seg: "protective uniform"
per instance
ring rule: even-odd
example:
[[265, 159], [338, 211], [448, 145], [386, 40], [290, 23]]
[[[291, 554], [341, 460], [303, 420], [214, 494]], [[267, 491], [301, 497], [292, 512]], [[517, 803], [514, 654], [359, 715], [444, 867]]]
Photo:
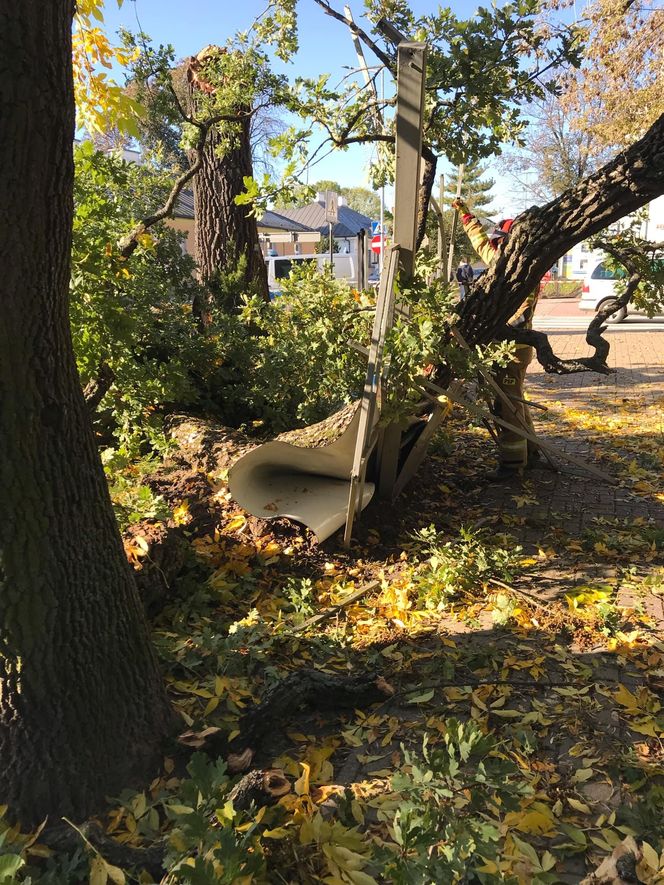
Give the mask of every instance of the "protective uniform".
[[[525, 344], [516, 344], [515, 359], [505, 367], [495, 367], [493, 374], [495, 381], [511, 400], [511, 409], [497, 397], [493, 404], [493, 414], [513, 424], [534, 430], [528, 406], [519, 400], [524, 400], [524, 382], [527, 368], [533, 357], [533, 348]], [[512, 431], [497, 424], [496, 428], [500, 467], [505, 470], [520, 470], [537, 457], [538, 446]], [[488, 266], [496, 259], [500, 234], [507, 236], [511, 222], [503, 222], [496, 232], [497, 237], [494, 241], [488, 236], [477, 219], [470, 213], [464, 213], [461, 219], [465, 230], [476, 252]], [[529, 294], [520, 308], [509, 321], [509, 325], [530, 330], [539, 292], [539, 287]]]

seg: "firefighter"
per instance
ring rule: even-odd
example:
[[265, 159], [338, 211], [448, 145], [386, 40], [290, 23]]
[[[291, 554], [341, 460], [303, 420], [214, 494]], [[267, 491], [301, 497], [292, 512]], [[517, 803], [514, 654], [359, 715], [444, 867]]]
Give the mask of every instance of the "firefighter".
[[[511, 409], [499, 398], [493, 402], [492, 413], [517, 426], [521, 426], [534, 432], [530, 411], [524, 400], [524, 382], [527, 368], [533, 357], [533, 347], [517, 343], [514, 360], [505, 367], [495, 366], [493, 373], [494, 379], [505, 394], [510, 398]], [[509, 481], [522, 473], [524, 468], [533, 466], [540, 457], [539, 449], [535, 443], [504, 427], [496, 425], [499, 454], [499, 464], [497, 469], [488, 475], [489, 480], [495, 482]], [[487, 265], [491, 264], [506, 241], [514, 219], [504, 219], [487, 235], [480, 223], [462, 200], [457, 200], [451, 205], [460, 212], [463, 226], [476, 252]], [[510, 321], [511, 326], [530, 330], [539, 292], [539, 287], [530, 294]]]

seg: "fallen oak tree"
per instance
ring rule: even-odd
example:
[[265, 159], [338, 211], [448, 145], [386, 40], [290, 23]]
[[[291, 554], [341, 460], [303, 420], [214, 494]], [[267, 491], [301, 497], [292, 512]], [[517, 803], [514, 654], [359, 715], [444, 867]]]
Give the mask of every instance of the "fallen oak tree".
[[[611, 371], [607, 363], [609, 344], [602, 336], [604, 319], [616, 308], [598, 314], [590, 324], [587, 338], [594, 351], [592, 356], [563, 361], [554, 352], [546, 335], [540, 331], [514, 329], [506, 324], [552, 264], [578, 242], [596, 235], [621, 218], [637, 210], [664, 192], [664, 114], [653, 125], [641, 139], [604, 166], [556, 199], [541, 207], [533, 206], [517, 218], [507, 241], [493, 264], [479, 280], [472, 294], [460, 305], [456, 327], [468, 345], [484, 345], [496, 340], [515, 340], [533, 345], [546, 372], [562, 374], [591, 371], [607, 374]], [[179, 417], [172, 422], [171, 433], [178, 443], [183, 457], [197, 469], [212, 470], [228, 467], [257, 442], [212, 422]], [[355, 408], [351, 404], [311, 429], [304, 428], [278, 438], [301, 445], [319, 445], [330, 441], [344, 426], [342, 418], [349, 418]], [[440, 355], [439, 385], [446, 388], [454, 375], [454, 370]], [[635, 270], [630, 276], [623, 298], [628, 299], [638, 286], [639, 276]], [[313, 439], [306, 438], [311, 431]]]

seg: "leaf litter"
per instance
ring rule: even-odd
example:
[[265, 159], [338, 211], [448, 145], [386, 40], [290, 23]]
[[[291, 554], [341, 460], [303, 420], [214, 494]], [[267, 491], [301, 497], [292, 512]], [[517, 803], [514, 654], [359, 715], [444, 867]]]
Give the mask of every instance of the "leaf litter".
[[[171, 601], [154, 622], [155, 639], [188, 750], [174, 745], [148, 788], [117, 796], [99, 822], [116, 843], [137, 848], [163, 843], [165, 882], [279, 882], [360, 885], [382, 882], [618, 883], [627, 858], [642, 883], [664, 882], [664, 747], [663, 522], [651, 516], [664, 506], [663, 402], [625, 401], [606, 423], [595, 414], [553, 403], [550, 414], [562, 439], [603, 432], [596, 457], [620, 474], [625, 513], [589, 504], [596, 482], [539, 472], [517, 489], [489, 491], [481, 478], [491, 450], [484, 434], [461, 420], [433, 448], [419, 478], [395, 506], [368, 509], [350, 552], [340, 551], [333, 540], [318, 549], [305, 534], [264, 523], [247, 531], [247, 519], [229, 499], [223, 476], [212, 478], [219, 509], [214, 525], [190, 542], [193, 554]], [[236, 780], [223, 761], [196, 751], [213, 732], [233, 741], [243, 713], [273, 685], [302, 667], [334, 674], [377, 673], [395, 692], [368, 709], [324, 710], [305, 708], [288, 722], [277, 721], [253, 765], [283, 771], [293, 788], [274, 805], [237, 812], [227, 797]], [[62, 859], [3, 820], [0, 871], [23, 860], [35, 880], [68, 868], [65, 881], [154, 881], [141, 867], [121, 870], [84, 844], [77, 857]], [[169, 501], [185, 530], [194, 501]], [[331, 606], [334, 615], [307, 627], [308, 619]], [[344, 605], [367, 582], [371, 591]]]

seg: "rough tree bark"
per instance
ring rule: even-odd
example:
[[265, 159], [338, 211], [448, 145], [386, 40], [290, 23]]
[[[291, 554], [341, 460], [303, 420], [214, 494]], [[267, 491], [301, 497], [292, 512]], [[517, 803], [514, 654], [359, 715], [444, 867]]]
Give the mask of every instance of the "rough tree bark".
[[54, 815], [85, 816], [108, 792], [116, 792], [154, 761], [171, 716], [129, 565], [124, 554], [75, 365], [67, 312], [73, 203], [73, 159], [74, 113], [71, 56], [72, 0], [27, 0], [2, 7], [3, 59], [0, 72], [0, 118], [4, 123], [0, 148], [0, 303], [0, 496], [3, 512], [0, 529], [0, 799], [27, 825]]
[[428, 146], [424, 145], [422, 151], [422, 175], [418, 193], [417, 214], [416, 246], [419, 250], [425, 235], [427, 219], [433, 186], [436, 178], [437, 159], [435, 155]]
[[[550, 267], [576, 244], [606, 228], [614, 222], [643, 206], [664, 192], [664, 115], [659, 118], [642, 138], [596, 172], [551, 202], [530, 208], [516, 219], [506, 243], [495, 262], [479, 280], [472, 294], [461, 305], [458, 326], [466, 341], [472, 344], [482, 344], [496, 338], [513, 338], [514, 334], [505, 325]], [[548, 357], [546, 371], [561, 373], [583, 370], [606, 372], [608, 368], [601, 355], [570, 362]], [[520, 333], [519, 340], [528, 341], [528, 333]], [[529, 342], [535, 344], [534, 335]]]
[[[267, 274], [259, 240], [256, 217], [248, 214], [249, 206], [235, 204], [235, 197], [244, 191], [244, 176], [253, 176], [250, 134], [250, 109], [237, 108], [238, 114], [247, 113], [234, 125], [237, 141], [236, 148], [219, 153], [224, 137], [216, 125], [208, 131], [200, 167], [194, 179], [194, 207], [196, 255], [202, 282], [215, 294], [224, 294], [216, 292], [215, 279], [219, 272], [235, 271], [241, 258], [247, 259], [244, 282], [266, 300], [269, 300]], [[197, 117], [198, 85], [201, 81], [194, 79], [190, 86], [190, 112]], [[229, 309], [235, 304], [226, 304]]]

